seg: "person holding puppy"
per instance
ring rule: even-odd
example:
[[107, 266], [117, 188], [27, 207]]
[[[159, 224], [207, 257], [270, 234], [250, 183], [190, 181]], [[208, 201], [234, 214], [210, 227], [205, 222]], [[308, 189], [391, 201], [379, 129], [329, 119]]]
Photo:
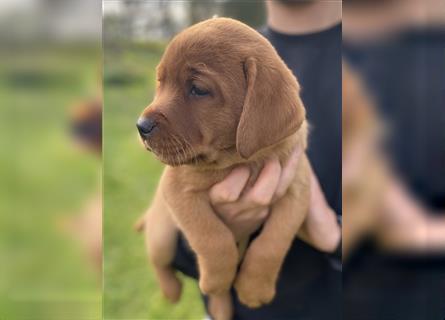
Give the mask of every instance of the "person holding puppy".
[[[236, 293], [232, 294], [235, 319], [279, 319], [283, 318], [340, 319], [340, 308], [341, 272], [326, 255], [326, 252], [334, 252], [340, 245], [341, 232], [336, 216], [341, 214], [341, 2], [326, 2], [281, 0], [266, 2], [268, 14], [268, 26], [261, 30], [299, 80], [302, 90], [302, 98], [307, 110], [307, 117], [312, 128], [307, 152], [313, 168], [311, 176], [311, 197], [309, 214], [290, 250], [283, 266], [277, 286], [277, 294], [272, 303], [257, 309], [250, 309], [237, 302]], [[250, 175], [249, 169], [242, 166], [236, 168], [221, 182], [213, 186], [209, 193], [211, 202], [219, 216], [235, 234], [255, 234], [268, 216], [270, 204], [285, 193], [294, 177], [298, 162], [303, 151], [296, 148], [286, 165], [281, 166], [278, 160], [273, 158], [268, 161], [259, 175], [253, 187], [242, 193]], [[174, 262], [174, 267], [185, 274], [197, 278], [196, 261], [184, 238], [180, 237]]]

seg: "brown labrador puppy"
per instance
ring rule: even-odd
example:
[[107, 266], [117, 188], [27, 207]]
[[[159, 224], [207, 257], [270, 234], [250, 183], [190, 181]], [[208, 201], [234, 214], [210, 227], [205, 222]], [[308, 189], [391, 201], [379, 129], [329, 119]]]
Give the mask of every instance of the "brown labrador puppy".
[[138, 121], [137, 126], [146, 148], [154, 153], [166, 166], [151, 207], [138, 226], [145, 226], [146, 239], [150, 258], [155, 267], [162, 290], [172, 302], [179, 298], [181, 285], [170, 265], [174, 255], [178, 229], [183, 232], [197, 258], [200, 276], [199, 283], [201, 291], [211, 296], [210, 311], [216, 319], [231, 319], [231, 310], [228, 292], [233, 284], [241, 302], [253, 308], [269, 303], [274, 298], [276, 281], [288, 250], [307, 214], [310, 194], [309, 163], [305, 154], [301, 158], [295, 179], [285, 195], [274, 203], [260, 234], [247, 248], [237, 274], [237, 269], [242, 257], [236, 244], [245, 243], [247, 239], [236, 239], [211, 206], [207, 192], [216, 183], [224, 179], [235, 165], [248, 164], [252, 173], [246, 189], [253, 184], [266, 159], [275, 156], [284, 164], [297, 144], [305, 150], [307, 141], [307, 127], [304, 107], [299, 95], [299, 86], [296, 79], [269, 42], [255, 30], [240, 22], [225, 18], [215, 18], [197, 24], [178, 34], [168, 46], [157, 69], [158, 84], [154, 100], [143, 112]]

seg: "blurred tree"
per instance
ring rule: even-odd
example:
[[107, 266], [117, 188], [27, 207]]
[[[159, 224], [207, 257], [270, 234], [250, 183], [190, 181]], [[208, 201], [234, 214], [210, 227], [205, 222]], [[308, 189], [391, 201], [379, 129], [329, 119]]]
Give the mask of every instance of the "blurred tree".
[[221, 1], [209, 0], [211, 1], [195, 0], [191, 0], [189, 3], [189, 21], [191, 25], [206, 19], [208, 19], [215, 15], [223, 16], [222, 3]]
[[[265, 20], [265, 12], [262, 0], [191, 0], [187, 1], [155, 0], [146, 1], [138, 0], [122, 0], [121, 5], [121, 9], [118, 14], [112, 15], [105, 15], [104, 19], [103, 30], [105, 42], [114, 41], [143, 40], [162, 40], [170, 38], [181, 30], [188, 26], [209, 18], [215, 15], [230, 17], [240, 20], [254, 27], [258, 27], [264, 24]], [[50, 2], [55, 0], [44, 0]]]
[[254, 27], [262, 26], [265, 22], [265, 13], [264, 4], [262, 0], [217, 0], [206, 1], [202, 0], [191, 0], [189, 3], [189, 16], [190, 24], [194, 24], [205, 19], [207, 19], [215, 15], [233, 18], [244, 22]]
[[122, 0], [123, 8], [124, 13], [121, 16], [121, 23], [120, 27], [122, 28], [122, 32], [129, 38], [133, 38], [135, 35], [135, 25], [137, 22], [137, 15], [141, 12], [142, 6], [144, 2], [142, 1], [126, 0]]
[[264, 1], [260, 0], [241, 1], [237, 0], [226, 0], [222, 2], [223, 6], [223, 15], [229, 17], [239, 20], [255, 28], [259, 27], [265, 24], [266, 19], [266, 15], [264, 5]]

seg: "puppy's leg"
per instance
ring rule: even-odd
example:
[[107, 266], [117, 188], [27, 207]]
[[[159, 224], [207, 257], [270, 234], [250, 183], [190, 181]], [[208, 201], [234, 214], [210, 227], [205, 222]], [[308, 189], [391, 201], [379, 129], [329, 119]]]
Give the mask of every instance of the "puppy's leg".
[[174, 213], [174, 217], [184, 234], [193, 250], [197, 255], [200, 277], [199, 284], [201, 291], [205, 294], [219, 294], [229, 290], [234, 279], [238, 262], [238, 253], [234, 237], [230, 230], [227, 227], [217, 216], [211, 207], [206, 192], [198, 193], [183, 191], [177, 191], [172, 188], [168, 202]]
[[146, 214], [144, 218], [144, 228], [145, 242], [149, 258], [154, 267], [159, 284], [164, 295], [170, 302], [174, 303], [178, 301], [181, 295], [182, 285], [171, 265], [175, 255], [178, 232], [177, 228], [165, 203], [165, 201], [160, 195], [158, 191], [151, 207]]
[[217, 295], [209, 295], [209, 312], [213, 320], [232, 320], [233, 314], [233, 306], [229, 290], [225, 292]]
[[273, 205], [270, 216], [266, 222], [262, 231], [258, 237], [254, 240], [247, 250], [243, 263], [234, 285], [238, 295], [239, 300], [248, 307], [255, 308], [268, 303], [274, 298], [276, 282], [283, 262], [296, 234], [308, 212], [309, 196], [309, 180], [305, 178], [297, 186], [294, 184], [289, 190], [287, 194]]
[[[233, 303], [230, 291], [229, 291], [216, 295], [209, 295], [209, 310], [210, 314], [214, 320], [231, 320], [233, 316]], [[248, 245], [249, 237], [245, 237], [240, 239], [238, 243], [238, 249], [239, 257], [243, 257]]]

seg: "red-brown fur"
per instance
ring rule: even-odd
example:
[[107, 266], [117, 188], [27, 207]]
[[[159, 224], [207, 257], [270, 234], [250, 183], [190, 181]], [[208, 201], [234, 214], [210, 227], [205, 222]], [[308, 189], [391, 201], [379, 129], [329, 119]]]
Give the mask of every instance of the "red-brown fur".
[[[295, 178], [285, 195], [275, 202], [260, 234], [247, 249], [237, 274], [237, 268], [241, 258], [236, 245], [245, 242], [249, 235], [242, 239], [236, 239], [211, 206], [208, 194], [210, 187], [225, 178], [235, 165], [246, 164], [251, 168], [252, 176], [246, 188], [253, 184], [266, 159], [275, 156], [284, 164], [296, 145], [306, 149], [307, 131], [304, 107], [299, 95], [299, 86], [296, 79], [267, 40], [253, 29], [235, 20], [224, 18], [214, 18], [195, 25], [178, 34], [168, 46], [157, 69], [158, 83], [154, 100], [143, 112], [140, 117], [154, 119], [159, 123], [152, 134], [144, 139], [145, 146], [167, 165], [151, 207], [139, 224], [139, 228], [144, 227], [149, 256], [155, 267], [163, 293], [173, 302], [179, 299], [181, 286], [170, 264], [174, 255], [178, 229], [182, 231], [196, 254], [200, 273], [199, 285], [202, 292], [211, 296], [210, 311], [217, 320], [231, 318], [231, 308], [228, 290], [234, 285], [241, 303], [254, 308], [268, 303], [274, 298], [276, 281], [283, 261], [296, 234], [308, 213], [309, 197], [309, 163], [305, 154], [301, 157]], [[209, 95], [197, 97], [189, 93], [193, 86], [209, 91]]]

